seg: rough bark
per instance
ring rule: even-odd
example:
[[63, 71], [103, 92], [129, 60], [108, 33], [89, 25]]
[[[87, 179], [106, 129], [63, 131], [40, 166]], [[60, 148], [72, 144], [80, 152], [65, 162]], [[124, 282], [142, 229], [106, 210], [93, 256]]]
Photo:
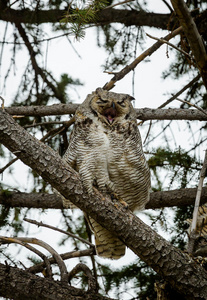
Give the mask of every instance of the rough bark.
[[79, 289], [66, 285], [61, 284], [60, 282], [51, 280], [34, 275], [26, 271], [6, 265], [0, 264], [0, 296], [12, 299], [19, 300], [28, 300], [26, 299], [35, 300], [39, 299], [43, 300], [54, 299], [62, 300], [60, 299], [81, 300], [110, 300], [110, 298], [102, 296], [96, 293], [89, 293]]
[[[55, 194], [39, 193], [28, 193], [12, 191], [13, 192], [4, 192], [0, 193], [0, 204], [11, 207], [23, 207], [32, 208], [55, 209], [63, 209], [62, 199]], [[150, 201], [146, 204], [146, 209], [157, 209], [167, 207], [171, 207], [175, 206], [180, 207], [191, 205], [194, 205], [195, 201], [196, 194], [197, 188], [188, 188], [186, 189], [180, 189], [168, 191], [160, 191], [151, 193], [150, 197]], [[207, 197], [207, 188], [203, 186], [201, 197], [201, 204], [205, 204]]]
[[23, 162], [31, 167], [38, 173], [64, 196], [72, 201], [76, 205], [92, 217], [103, 226], [112, 232], [118, 237], [136, 254], [156, 272], [166, 280], [177, 291], [183, 295], [183, 298], [190, 299], [207, 299], [207, 272], [199, 265], [193, 261], [191, 257], [173, 246], [144, 223], [132, 213], [119, 204], [115, 205], [108, 197], [104, 197], [95, 189], [93, 195], [89, 196], [84, 189], [79, 174], [72, 169], [50, 148], [37, 140], [18, 125], [7, 113], [0, 110], [0, 142], [6, 146], [11, 151], [17, 155]]
[[[135, 109], [137, 118], [144, 121], [147, 120], [192, 120], [207, 121], [207, 109], [206, 114], [196, 109], [158, 109], [142, 108], [140, 109]], [[78, 104], [55, 104], [50, 106], [31, 106], [9, 107], [5, 108], [5, 111], [12, 115], [33, 116], [59, 115], [70, 114], [74, 114], [77, 108], [78, 108]]]

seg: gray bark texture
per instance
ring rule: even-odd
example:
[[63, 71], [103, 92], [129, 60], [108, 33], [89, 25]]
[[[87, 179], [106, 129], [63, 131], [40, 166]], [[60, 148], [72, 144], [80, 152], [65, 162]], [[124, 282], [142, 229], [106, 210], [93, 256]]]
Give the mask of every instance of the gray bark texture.
[[[190, 120], [207, 121], [207, 110], [206, 114], [196, 109], [157, 109], [143, 108], [141, 109], [136, 109], [136, 118], [144, 121], [147, 120]], [[49, 106], [33, 106], [9, 107], [5, 108], [5, 111], [12, 115], [35, 116], [59, 115], [70, 114], [74, 114], [79, 105], [76, 104], [56, 104]]]
[[[14, 191], [10, 192], [6, 191], [6, 192], [2, 191], [4, 192], [0, 192], [0, 204], [11, 207], [23, 207], [32, 208], [55, 209], [64, 209], [61, 197], [55, 194], [39, 193], [27, 193]], [[167, 207], [171, 207], [175, 206], [180, 207], [191, 205], [194, 205], [196, 196], [197, 188], [188, 188], [186, 189], [180, 189], [168, 191], [160, 191], [154, 192], [150, 194], [150, 200], [147, 204], [145, 208], [148, 209], [157, 209]], [[203, 187], [201, 197], [201, 204], [205, 204], [207, 197], [207, 187]]]
[[33, 137], [14, 121], [13, 118], [1, 109], [0, 112], [0, 142], [4, 145], [20, 159], [42, 176], [43, 179], [49, 183], [55, 188], [64, 196], [72, 201], [77, 206], [88, 214], [104, 227], [112, 232], [124, 242], [128, 247], [161, 276], [178, 292], [186, 299], [207, 299], [207, 272], [187, 254], [174, 247], [128, 210], [119, 205], [114, 205], [112, 201], [107, 197], [103, 197], [96, 189], [93, 195], [89, 197], [83, 187], [80, 176], [63, 161], [56, 152]]
[[68, 300], [111, 300], [110, 298], [102, 296], [96, 293], [91, 293], [66, 285], [61, 284], [59, 281], [55, 281], [40, 277], [23, 270], [6, 265], [0, 264], [0, 295], [7, 298], [18, 300], [35, 300], [39, 299], [44, 300], [48, 299], [55, 300]]

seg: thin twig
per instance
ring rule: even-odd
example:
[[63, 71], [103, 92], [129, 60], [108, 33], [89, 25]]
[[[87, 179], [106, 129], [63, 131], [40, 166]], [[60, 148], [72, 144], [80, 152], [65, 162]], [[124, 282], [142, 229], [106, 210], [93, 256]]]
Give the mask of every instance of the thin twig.
[[124, 4], [130, 2], [135, 1], [136, 0], [126, 0], [121, 2], [105, 7], [103, 10], [115, 7], [116, 6]]
[[92, 247], [95, 247], [94, 244], [93, 244], [86, 240], [71, 233], [67, 231], [65, 231], [63, 230], [50, 225], [42, 223], [43, 222], [39, 222], [35, 220], [27, 219], [29, 218], [24, 218], [24, 221], [29, 222], [29, 223], [37, 225], [39, 228], [39, 226], [42, 227], [50, 228], [51, 229], [65, 234], [79, 240], [84, 243], [87, 244]]
[[190, 87], [196, 82], [200, 79], [201, 76], [200, 75], [199, 73], [197, 76], [186, 85], [179, 91], [175, 94], [169, 99], [157, 108], [162, 108], [169, 104], [170, 103], [174, 100], [186, 90]]
[[13, 159], [2, 168], [0, 170], [0, 174], [1, 174], [10, 166], [18, 160], [18, 157], [17, 157]]
[[207, 112], [205, 110], [198, 106], [187, 101], [177, 98], [175, 99], [181, 102], [185, 103], [193, 107], [194, 107], [206, 115], [207, 115]]
[[[124, 67], [120, 72], [116, 73], [112, 79], [107, 83], [104, 85], [103, 89], [108, 90], [112, 89], [115, 85], [116, 82], [120, 80], [127, 74], [131, 71], [134, 70], [135, 67], [148, 56], [149, 56], [156, 51], [159, 47], [163, 45], [163, 43], [159, 41], [158, 41], [150, 47], [134, 60], [131, 64]], [[182, 32], [182, 27], [180, 27], [178, 28], [166, 36], [165, 35], [164, 40], [168, 41], [169, 40]]]
[[47, 122], [41, 122], [28, 125], [23, 126], [24, 128], [28, 128], [40, 126], [51, 125], [60, 125], [58, 124], [66, 125], [64, 124], [68, 121], [49, 121]]
[[183, 50], [179, 48], [171, 43], [162, 38], [157, 38], [153, 36], [150, 36], [152, 35], [146, 33], [147, 36], [153, 39], [162, 42], [160, 43], [164, 43], [170, 46], [180, 52], [186, 56], [192, 61], [193, 61], [193, 57]]
[[[201, 76], [200, 75], [199, 73], [197, 76], [186, 85], [179, 91], [175, 94], [169, 99], [157, 108], [159, 109], [164, 107], [168, 104], [172, 102], [174, 100], [187, 89], [193, 84], [198, 81]], [[148, 130], [145, 138], [143, 144], [145, 144], [150, 132], [152, 125], [152, 120], [150, 120], [150, 122]], [[139, 124], [143, 124], [145, 122], [143, 121]]]

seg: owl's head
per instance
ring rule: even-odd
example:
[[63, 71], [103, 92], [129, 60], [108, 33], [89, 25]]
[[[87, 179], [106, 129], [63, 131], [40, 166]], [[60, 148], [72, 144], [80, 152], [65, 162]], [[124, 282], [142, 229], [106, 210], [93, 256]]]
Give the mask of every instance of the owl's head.
[[96, 114], [102, 122], [106, 123], [107, 125], [111, 126], [119, 122], [127, 119], [133, 115], [134, 118], [134, 109], [130, 101], [134, 99], [134, 98], [126, 94], [121, 94], [110, 92], [107, 91], [100, 88], [98, 88], [93, 94], [93, 96], [90, 103], [90, 106], [94, 114]]

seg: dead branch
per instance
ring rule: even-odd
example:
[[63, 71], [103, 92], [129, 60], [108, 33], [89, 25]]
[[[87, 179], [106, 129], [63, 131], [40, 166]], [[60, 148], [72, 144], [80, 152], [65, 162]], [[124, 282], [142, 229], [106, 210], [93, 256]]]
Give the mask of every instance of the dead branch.
[[79, 263], [69, 272], [68, 277], [69, 283], [71, 280], [77, 273], [81, 272], [85, 273], [84, 274], [88, 279], [88, 291], [91, 292], [97, 292], [98, 290], [98, 286], [97, 282], [92, 274], [91, 270], [84, 264], [83, 263]]
[[170, 103], [174, 100], [179, 96], [186, 90], [190, 87], [196, 82], [200, 79], [200, 74], [197, 75], [197, 76], [186, 85], [179, 91], [175, 94], [169, 99], [157, 108], [162, 108], [169, 104]]
[[[163, 45], [163, 42], [157, 41], [156, 43], [145, 51], [139, 56], [129, 65], [125, 66], [120, 72], [116, 73], [114, 77], [107, 83], [103, 86], [103, 89], [109, 90], [113, 88], [114, 87], [116, 82], [120, 80], [131, 71], [134, 70], [137, 65], [147, 57], [153, 54], [159, 47]], [[169, 41], [169, 40], [182, 32], [182, 27], [180, 27], [178, 28], [166, 36], [165, 35], [164, 40]]]
[[0, 240], [1, 242], [5, 241], [8, 243], [16, 241], [19, 241], [23, 243], [29, 243], [38, 245], [44, 248], [50, 253], [51, 253], [59, 267], [60, 270], [61, 280], [63, 283], [67, 283], [68, 281], [68, 273], [64, 262], [58, 253], [49, 245], [45, 242], [35, 238], [22, 237], [14, 238], [0, 236]]
[[[63, 260], [67, 260], [68, 259], [80, 257], [91, 256], [96, 255], [95, 250], [94, 248], [90, 248], [90, 249], [74, 251], [65, 253], [60, 255]], [[33, 273], [38, 273], [43, 271], [45, 267], [45, 263], [43, 262], [41, 263], [40, 263], [31, 267], [27, 268], [27, 271]], [[53, 257], [48, 259], [50, 264], [52, 264], [56, 263], [56, 261]]]
[[207, 149], [205, 152], [205, 156], [203, 166], [201, 170], [199, 182], [197, 192], [195, 203], [193, 215], [193, 219], [191, 228], [191, 232], [195, 230], [196, 229], [197, 217], [198, 213], [198, 209], [200, 205], [200, 201], [202, 190], [203, 182], [206, 175], [207, 165]]
[[152, 39], [159, 41], [166, 44], [180, 52], [186, 56], [192, 61], [193, 61], [193, 57], [183, 50], [179, 48], [173, 44], [168, 41], [166, 41], [166, 40], [162, 38], [158, 38], [146, 33], [146, 35]]
[[58, 91], [54, 84], [49, 80], [47, 75], [42, 68], [40, 68], [35, 57], [37, 53], [36, 54], [31, 44], [24, 28], [21, 23], [17, 22], [15, 22], [15, 25], [21, 37], [22, 38], [29, 53], [33, 69], [34, 69], [35, 75], [36, 86], [38, 87], [38, 75], [42, 78], [43, 82], [45, 82], [52, 91], [57, 99], [62, 99], [62, 96]]
[[179, 19], [181, 25], [190, 45], [193, 54], [204, 84], [207, 90], [207, 56], [204, 44], [202, 39], [199, 33], [196, 25], [189, 11], [187, 6], [183, 0], [171, 0], [172, 5]]
[[120, 5], [134, 1], [136, 0], [124, 0], [126, 1], [122, 1], [118, 3], [105, 7], [103, 10], [115, 7], [116, 6]]
[[203, 165], [201, 170], [199, 182], [196, 196], [193, 214], [192, 225], [191, 223], [190, 232], [189, 241], [187, 249], [188, 249], [188, 253], [193, 254], [195, 242], [198, 237], [198, 233], [196, 231], [197, 222], [198, 216], [198, 212], [200, 204], [200, 200], [202, 191], [203, 182], [206, 175], [207, 165], [207, 149], [205, 152], [205, 156]]
[[28, 249], [36, 254], [42, 258], [44, 262], [44, 266], [46, 267], [46, 273], [48, 278], [52, 279], [52, 272], [50, 263], [47, 257], [41, 252], [37, 249], [30, 245], [26, 242], [22, 240], [17, 237], [16, 238], [10, 237], [6, 237], [0, 236], [0, 243], [4, 244], [16, 243]]
[[175, 99], [179, 101], [180, 101], [180, 102], [188, 104], [190, 106], [194, 107], [206, 115], [207, 115], [207, 112], [205, 110], [198, 106], [187, 101], [177, 98]]
[[44, 227], [60, 232], [65, 234], [69, 236], [79, 240], [84, 243], [90, 246], [91, 247], [95, 247], [95, 245], [84, 239], [69, 232], [47, 224], [42, 223], [44, 222], [39, 222], [35, 220], [27, 219], [29, 218], [24, 218], [24, 221], [29, 222], [29, 223], [37, 225], [39, 227]]

